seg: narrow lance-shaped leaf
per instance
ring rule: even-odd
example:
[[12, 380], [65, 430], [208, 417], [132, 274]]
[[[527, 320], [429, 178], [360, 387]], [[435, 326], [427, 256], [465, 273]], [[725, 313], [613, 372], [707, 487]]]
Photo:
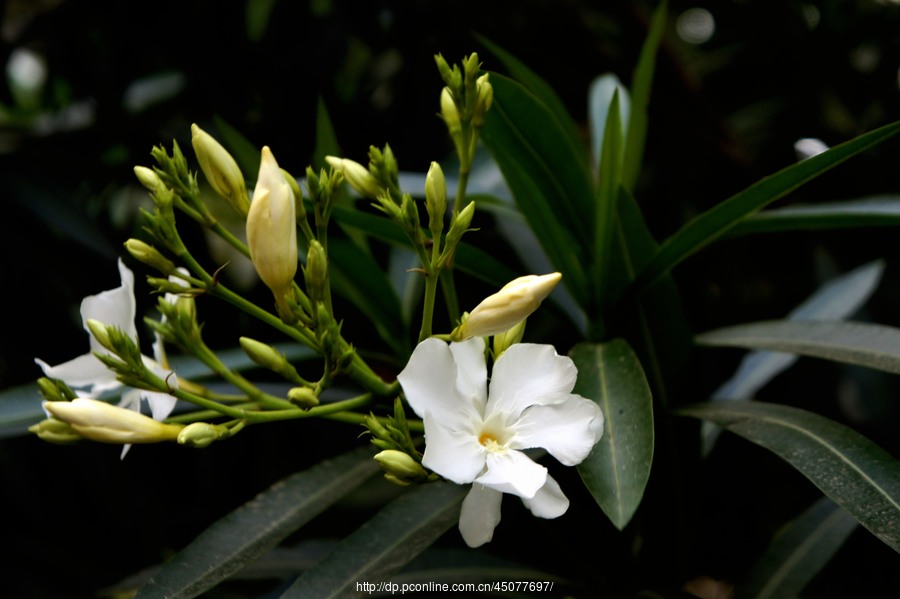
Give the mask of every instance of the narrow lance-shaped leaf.
[[627, 342], [618, 339], [604, 344], [583, 343], [575, 346], [569, 354], [578, 369], [578, 377], [574, 392], [597, 402], [603, 411], [605, 420], [603, 436], [587, 458], [577, 467], [582, 479], [600, 507], [618, 529], [623, 529], [631, 519], [640, 504], [649, 475], [653, 457], [654, 433], [652, 399], [648, 385], [640, 364]]
[[282, 598], [322, 599], [355, 596], [358, 582], [378, 583], [383, 581], [425, 550], [458, 520], [460, 505], [469, 488], [445, 482], [422, 485], [396, 499], [343, 541], [320, 563], [305, 573], [283, 594]]
[[735, 599], [785, 599], [801, 596], [803, 589], [825, 566], [856, 528], [857, 523], [851, 515], [826, 497], [822, 497], [795, 520], [780, 531], [766, 552], [747, 577], [736, 589]]
[[667, 21], [667, 0], [662, 0], [654, 12], [647, 38], [643, 44], [640, 56], [633, 75], [631, 86], [631, 96], [632, 104], [627, 127], [626, 154], [624, 160], [623, 183], [628, 190], [633, 192], [642, 165], [648, 120], [647, 109], [649, 102], [657, 52]]
[[293, 475], [277, 483], [243, 506], [223, 518], [206, 530], [187, 547], [166, 563], [137, 593], [138, 599], [160, 598], [171, 599], [196, 597], [232, 575], [273, 547], [363, 482], [378, 469], [371, 450], [366, 447], [318, 464], [307, 470]]
[[803, 321], [780, 320], [776, 321], [765, 321], [717, 329], [697, 336], [696, 341], [701, 345], [738, 347], [779, 351], [820, 358], [868, 367], [893, 373], [900, 374], [900, 329], [877, 324], [839, 321]]
[[601, 339], [605, 330], [604, 315], [604, 308], [609, 300], [607, 295], [610, 285], [610, 253], [614, 246], [613, 241], [615, 229], [617, 199], [622, 177], [623, 151], [623, 137], [620, 116], [618, 93], [614, 92], [610, 102], [604, 134], [600, 160], [598, 185], [596, 197], [592, 279], [595, 285], [594, 305], [589, 307], [589, 329], [593, 339]]
[[494, 90], [494, 103], [487, 116], [482, 138], [494, 157], [512, 191], [518, 205], [556, 269], [563, 273], [563, 281], [581, 306], [587, 305], [590, 291], [585, 266], [589, 260], [587, 253], [592, 246], [593, 191], [589, 172], [581, 156], [582, 149], [574, 146], [548, 108], [522, 86], [503, 76], [492, 74], [491, 79]]
[[877, 196], [854, 200], [808, 205], [794, 205], [760, 212], [740, 221], [728, 234], [729, 238], [752, 234], [788, 231], [838, 229], [861, 227], [890, 226], [900, 225], [900, 196]]
[[850, 158], [887, 140], [900, 132], [900, 120], [862, 135], [807, 159], [803, 160], [759, 181], [690, 221], [664, 243], [655, 257], [638, 276], [622, 300], [628, 302], [641, 293], [655, 280], [688, 257], [722, 236], [744, 218]]
[[788, 406], [757, 402], [712, 402], [693, 405], [677, 410], [678, 414], [709, 420], [773, 452], [793, 466], [873, 533], [896, 551], [900, 551], [900, 463], [878, 446], [848, 427], [813, 413]]

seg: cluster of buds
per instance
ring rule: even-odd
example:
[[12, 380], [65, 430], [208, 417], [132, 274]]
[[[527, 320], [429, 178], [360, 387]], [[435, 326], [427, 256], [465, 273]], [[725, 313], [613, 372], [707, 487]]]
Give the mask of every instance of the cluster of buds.
[[493, 102], [493, 90], [487, 73], [481, 74], [478, 54], [474, 53], [464, 58], [462, 71], [457, 64], [451, 68], [441, 54], [435, 56], [436, 65], [445, 84], [440, 97], [440, 114], [447, 127], [461, 161], [461, 170], [466, 171], [471, 164], [480, 131], [485, 122], [485, 117]]
[[365, 418], [364, 425], [371, 436], [371, 441], [380, 451], [374, 458], [384, 472], [385, 479], [399, 486], [406, 486], [414, 482], [423, 482], [431, 480], [437, 480], [437, 476], [427, 471], [421, 464], [421, 457], [413, 442], [401, 400], [397, 397], [394, 404], [394, 412], [392, 417], [381, 419], [371, 414]]

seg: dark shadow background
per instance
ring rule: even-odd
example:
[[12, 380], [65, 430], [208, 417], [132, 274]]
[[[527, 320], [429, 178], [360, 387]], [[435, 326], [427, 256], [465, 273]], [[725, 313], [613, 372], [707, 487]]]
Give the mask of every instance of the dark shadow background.
[[[595, 76], [612, 71], [627, 83], [643, 42], [652, 3], [542, 0], [487, 2], [382, 1], [377, 2], [252, 0], [228, 3], [200, 0], [129, 3], [46, 0], [0, 2], [0, 65], [24, 47], [43, 59], [47, 75], [38, 95], [26, 99], [6, 78], [0, 81], [0, 257], [5, 318], [0, 341], [0, 389], [28, 383], [40, 375], [34, 356], [55, 364], [86, 351], [77, 308], [82, 297], [119, 285], [115, 262], [124, 240], [140, 232], [136, 208], [144, 201], [131, 172], [133, 164], [150, 164], [150, 147], [176, 139], [189, 156], [192, 121], [216, 134], [216, 122], [226, 122], [254, 144], [272, 146], [282, 166], [301, 174], [315, 147], [315, 105], [321, 97], [331, 114], [344, 155], [363, 162], [368, 145], [390, 143], [404, 170], [425, 171], [430, 161], [445, 159], [451, 148], [437, 113], [441, 82], [431, 57], [438, 52], [454, 62], [477, 49], [487, 70], [502, 70], [499, 62], [476, 43], [475, 31], [511, 51], [550, 82], [586, 131], [586, 90]], [[670, 20], [657, 65], [644, 174], [636, 193], [653, 233], [662, 240], [689, 218], [796, 159], [793, 143], [814, 136], [832, 145], [900, 117], [900, 9], [896, 2], [838, 0], [766, 2], [670, 2]], [[0, 441], [0, 504], [7, 524], [0, 540], [0, 581], [10, 597], [86, 597], [166, 558], [215, 520], [282, 477], [353, 445], [345, 428], [318, 422], [260, 427], [202, 452], [173, 447], [137, 448], [121, 463], [117, 448], [89, 445], [61, 449], [25, 435]], [[817, 490], [773, 456], [738, 439], [725, 437], [717, 455], [683, 482], [689, 519], [678, 540], [629, 561], [632, 539], [601, 522], [573, 472], [554, 472], [574, 502], [572, 511], [552, 526], [536, 521], [508, 499], [503, 522], [522, 520], [524, 527], [501, 526], [486, 554], [521, 559], [522, 541], [535, 547], [529, 566], [568, 575], [592, 590], [583, 596], [631, 596], [648, 587], [673, 598], [683, 582], [700, 574], [733, 581], [747, 571], [779, 525], [794, 516], [818, 496]], [[883, 256], [888, 262], [884, 281], [864, 316], [882, 324], [900, 325], [896, 230], [888, 229], [771, 235], [723, 242], [674, 271], [693, 330], [785, 315], [826, 277]], [[761, 399], [793, 403], [848, 423], [896, 454], [898, 412], [894, 379], [804, 360], [766, 389]], [[898, 583], [895, 553], [864, 531], [858, 531], [808, 591], [810, 597], [874, 596]], [[817, 202], [899, 192], [898, 144], [894, 141], [855, 159], [788, 197], [789, 202]], [[694, 400], [701, 400], [731, 373], [741, 354], [705, 350], [693, 357]], [[229, 348], [251, 325], [208, 301], [201, 309], [211, 344]], [[313, 534], [339, 538], [365, 515], [351, 506], [313, 529]], [[707, 41], [691, 43], [689, 17], [705, 7], [716, 25]], [[149, 80], [156, 91], [170, 87], [169, 94], [142, 104], [134, 86]], [[597, 554], [576, 551], [573, 543], [588, 534]], [[848, 380], [858, 392], [853, 404], [837, 391]], [[451, 548], [461, 545], [454, 530], [442, 541]], [[140, 286], [146, 269], [129, 260]], [[580, 504], [592, 524], [578, 518]]]

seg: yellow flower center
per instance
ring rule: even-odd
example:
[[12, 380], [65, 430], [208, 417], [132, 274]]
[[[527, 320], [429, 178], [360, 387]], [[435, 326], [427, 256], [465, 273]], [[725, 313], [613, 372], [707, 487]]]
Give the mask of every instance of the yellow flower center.
[[505, 451], [505, 446], [500, 442], [495, 434], [485, 431], [487, 432], [482, 432], [478, 439], [480, 444], [485, 447], [486, 450], [493, 453], [497, 453]]

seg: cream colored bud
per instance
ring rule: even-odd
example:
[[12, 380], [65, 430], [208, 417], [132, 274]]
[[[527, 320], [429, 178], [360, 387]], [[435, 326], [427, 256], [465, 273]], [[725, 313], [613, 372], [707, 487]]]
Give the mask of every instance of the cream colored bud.
[[84, 438], [100, 442], [119, 444], [153, 443], [176, 440], [183, 426], [179, 425], [162, 423], [135, 411], [111, 405], [105, 402], [87, 398], [77, 398], [70, 402], [44, 402], [43, 407], [54, 418], [70, 425], [72, 429]]
[[137, 239], [131, 238], [126, 241], [124, 245], [127, 251], [137, 260], [159, 271], [167, 277], [177, 270], [174, 263], [161, 254], [157, 249], [142, 241]]
[[385, 191], [365, 166], [353, 160], [331, 156], [327, 156], [326, 161], [333, 168], [342, 172], [345, 180], [355, 191], [363, 197], [375, 199]]
[[85, 323], [89, 332], [101, 346], [111, 351], [114, 351], [114, 347], [107, 326], [103, 323], [94, 319], [88, 319]]
[[484, 124], [485, 116], [492, 104], [493, 98], [493, 91], [492, 86], [489, 81], [489, 75], [486, 73], [478, 78], [476, 82], [476, 101], [473, 109], [472, 122], [473, 127], [481, 128]]
[[428, 477], [428, 472], [415, 460], [405, 452], [393, 449], [388, 449], [380, 452], [374, 456], [375, 460], [384, 471], [402, 481], [412, 481], [423, 480]]
[[552, 291], [561, 279], [561, 274], [557, 272], [541, 276], [531, 275], [517, 278], [506, 285], [498, 292], [486, 298], [471, 312], [466, 320], [450, 334], [452, 341], [460, 341], [477, 336], [481, 337], [495, 335], [508, 330], [529, 316]]
[[272, 291], [283, 318], [292, 312], [287, 302], [292, 295], [292, 283], [297, 270], [298, 260], [295, 199], [290, 186], [284, 177], [268, 146], [262, 148], [260, 171], [247, 219], [246, 228], [249, 251], [256, 270], [262, 280]]
[[229, 204], [243, 216], [248, 214], [250, 203], [244, 178], [234, 158], [211, 136], [195, 124], [191, 124], [192, 142], [200, 167], [209, 183], [217, 193], [227, 200]]
[[140, 183], [150, 192], [155, 192], [165, 185], [157, 173], [153, 170], [147, 167], [141, 166], [135, 166], [133, 170]]

